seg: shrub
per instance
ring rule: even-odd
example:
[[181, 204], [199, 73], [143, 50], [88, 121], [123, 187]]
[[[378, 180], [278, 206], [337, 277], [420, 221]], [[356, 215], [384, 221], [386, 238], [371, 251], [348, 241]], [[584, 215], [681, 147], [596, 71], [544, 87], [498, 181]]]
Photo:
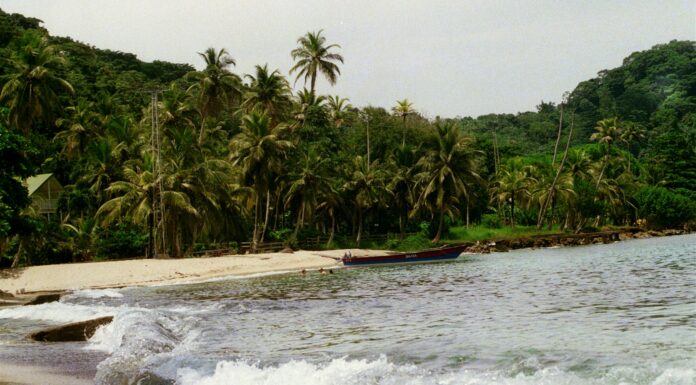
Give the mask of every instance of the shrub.
[[499, 228], [502, 226], [501, 223], [499, 216], [496, 214], [484, 214], [481, 218], [481, 224], [483, 227], [490, 228]]
[[652, 227], [674, 227], [681, 226], [696, 218], [696, 203], [689, 197], [663, 187], [651, 186], [645, 186], [638, 191], [634, 197], [637, 204], [638, 212], [638, 217], [648, 219], [648, 225]]

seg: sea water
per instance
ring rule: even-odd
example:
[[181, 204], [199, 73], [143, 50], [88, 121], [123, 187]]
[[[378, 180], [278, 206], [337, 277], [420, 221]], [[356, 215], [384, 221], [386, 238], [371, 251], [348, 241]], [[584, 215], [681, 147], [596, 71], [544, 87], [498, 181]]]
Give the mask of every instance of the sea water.
[[[332, 275], [310, 272], [174, 286], [72, 292], [59, 302], [35, 306], [0, 309], [0, 360], [10, 363], [51, 366], [55, 372], [93, 378], [96, 384], [179, 384], [426, 385], [553, 384], [696, 385], [696, 234], [571, 248], [538, 249], [459, 257], [458, 261], [432, 264], [337, 269]], [[88, 343], [44, 344], [28, 341], [25, 334], [50, 325], [93, 318], [113, 314], [114, 322], [98, 330]]]

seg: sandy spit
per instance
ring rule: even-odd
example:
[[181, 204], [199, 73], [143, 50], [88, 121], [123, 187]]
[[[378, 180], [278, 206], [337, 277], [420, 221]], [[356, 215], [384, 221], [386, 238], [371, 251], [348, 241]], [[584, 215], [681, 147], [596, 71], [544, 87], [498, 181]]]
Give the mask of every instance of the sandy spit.
[[[0, 270], [0, 290], [14, 294], [94, 288], [105, 288], [198, 282], [221, 277], [240, 277], [265, 273], [308, 270], [341, 266], [339, 259], [348, 250], [308, 251], [301, 250], [291, 253], [275, 253], [244, 255], [232, 255], [219, 257], [175, 259], [147, 259], [48, 265], [9, 270]], [[350, 249], [351, 253], [356, 256], [384, 254], [384, 251]]]

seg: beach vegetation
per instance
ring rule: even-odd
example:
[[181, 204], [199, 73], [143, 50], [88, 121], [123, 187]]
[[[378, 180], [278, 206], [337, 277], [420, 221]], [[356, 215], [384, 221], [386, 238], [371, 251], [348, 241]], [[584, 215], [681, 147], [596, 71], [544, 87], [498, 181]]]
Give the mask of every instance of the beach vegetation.
[[[202, 68], [160, 61], [144, 62], [132, 54], [95, 48], [65, 37], [53, 37], [34, 19], [0, 12], [0, 74], [0, 262], [5, 266], [165, 255], [178, 258], [223, 245], [250, 243], [255, 250], [265, 241], [281, 241], [292, 247], [373, 247], [412, 250], [448, 243], [561, 232], [573, 233], [615, 226], [631, 226], [644, 218], [650, 227], [680, 227], [695, 222], [696, 158], [696, 47], [693, 41], [674, 41], [630, 54], [619, 67], [602, 71], [563, 95], [559, 104], [542, 100], [534, 111], [430, 119], [415, 101], [418, 95], [405, 95], [389, 107], [357, 106], [344, 96], [322, 93], [338, 82], [344, 60], [340, 45], [330, 40], [330, 31], [308, 32], [287, 46], [294, 63], [288, 74], [260, 62], [248, 75], [235, 69], [234, 49], [208, 48], [199, 52]], [[39, 215], [34, 212], [23, 180], [32, 175], [51, 172], [65, 188], [58, 202], [59, 215]]]

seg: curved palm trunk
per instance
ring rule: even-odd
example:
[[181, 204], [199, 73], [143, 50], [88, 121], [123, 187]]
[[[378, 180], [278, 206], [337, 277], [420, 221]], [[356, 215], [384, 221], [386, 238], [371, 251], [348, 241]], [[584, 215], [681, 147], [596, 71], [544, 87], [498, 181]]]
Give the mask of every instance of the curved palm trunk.
[[268, 226], [269, 219], [270, 205], [270, 190], [266, 190], [266, 202], [265, 217], [263, 227], [261, 232], [260, 241], [262, 243], [264, 242], [265, 234], [266, 230]]
[[255, 209], [254, 218], [254, 225], [252, 239], [252, 244], [251, 249], [252, 253], [255, 253], [257, 249], [258, 245], [258, 241], [259, 213], [259, 195], [257, 194], [255, 201], [255, 206], [254, 211]]
[[313, 72], [311, 79], [311, 91], [313, 95], [315, 91], [315, 86], [317, 74], [316, 72], [317, 71]]
[[405, 147], [406, 127], [406, 115], [403, 115], [402, 118], [402, 147]]
[[11, 265], [11, 268], [15, 268], [18, 267], [20, 258], [23, 251], [23, 244], [21, 240], [22, 239], [20, 239], [17, 252], [16, 253], [13, 259], [13, 261]]
[[444, 226], [444, 208], [441, 208], [440, 211], [438, 230], [435, 236], [435, 238], [430, 242], [435, 243], [436, 243], [440, 242]]
[[556, 142], [555, 143], [553, 157], [552, 162], [552, 166], [554, 166], [556, 161], [558, 147], [560, 142], [562, 132], [563, 116], [563, 104], [561, 104], [560, 107], [560, 114], [559, 125]]
[[327, 242], [327, 246], [330, 246], [332, 243], [334, 238], [335, 232], [335, 218], [333, 214], [330, 214], [331, 220], [331, 225], [330, 234]]
[[358, 216], [357, 221], [358, 219], [358, 224], [356, 242], [356, 247], [360, 247], [360, 243], [361, 239], [363, 224], [363, 218], [362, 209], [358, 208], [357, 212]]
[[292, 238], [297, 239], [299, 231], [303, 223], [303, 220], [305, 208], [305, 203], [303, 200], [300, 205], [300, 208], [297, 215], [296, 223], [294, 233]]
[[558, 167], [557, 172], [553, 181], [549, 189], [549, 192], [540, 209], [537, 221], [537, 229], [541, 229], [548, 205], [553, 198], [555, 187], [560, 177], [564, 165], [567, 158], [569, 147], [573, 132], [574, 124], [574, 117], [575, 116], [571, 115], [571, 123], [567, 141], [566, 144], [563, 157]]

